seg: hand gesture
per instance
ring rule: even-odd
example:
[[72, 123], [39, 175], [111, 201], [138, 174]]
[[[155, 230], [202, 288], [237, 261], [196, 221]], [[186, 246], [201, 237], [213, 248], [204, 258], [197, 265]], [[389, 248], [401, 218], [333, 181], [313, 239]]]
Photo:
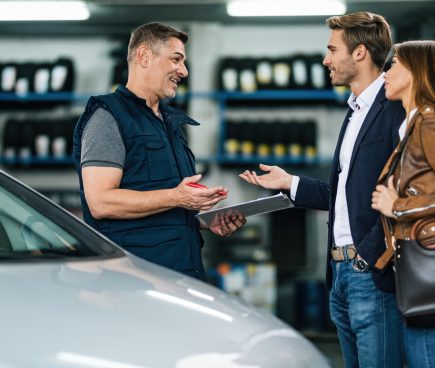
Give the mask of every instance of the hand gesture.
[[262, 171], [266, 171], [267, 173], [263, 175], [257, 175], [255, 171], [251, 172], [247, 170], [240, 174], [239, 173], [239, 177], [248, 182], [252, 184], [260, 186], [267, 189], [286, 190], [290, 190], [291, 185], [293, 176], [289, 174], [284, 170], [277, 166], [272, 166], [261, 164], [260, 163], [259, 167]]

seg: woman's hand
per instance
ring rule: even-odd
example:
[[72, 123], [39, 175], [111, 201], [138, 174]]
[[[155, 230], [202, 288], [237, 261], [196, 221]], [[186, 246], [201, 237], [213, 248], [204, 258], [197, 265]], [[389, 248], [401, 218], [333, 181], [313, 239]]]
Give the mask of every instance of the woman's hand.
[[377, 185], [375, 190], [372, 195], [372, 208], [379, 211], [384, 215], [391, 218], [395, 218], [393, 211], [393, 205], [395, 201], [398, 197], [398, 194], [394, 187], [393, 181], [394, 179], [392, 175], [388, 180], [388, 188], [384, 185]]

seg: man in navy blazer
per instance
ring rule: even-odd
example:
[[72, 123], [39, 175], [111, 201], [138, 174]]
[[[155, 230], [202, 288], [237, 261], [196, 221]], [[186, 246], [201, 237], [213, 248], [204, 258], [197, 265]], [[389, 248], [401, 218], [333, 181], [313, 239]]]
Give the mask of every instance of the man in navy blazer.
[[327, 20], [331, 35], [328, 45], [328, 52], [322, 64], [329, 68], [332, 84], [349, 86], [352, 93], [348, 100], [349, 107], [340, 132], [331, 167], [329, 184], [303, 175], [299, 177], [289, 174], [277, 166], [260, 165], [260, 169], [268, 173], [260, 176], [253, 172], [246, 171], [239, 176], [248, 182], [270, 189], [289, 190], [294, 206], [329, 211], [327, 273], [326, 281], [330, 294], [330, 312], [332, 320], [336, 325], [346, 367], [401, 367], [401, 325], [394, 294], [394, 274], [391, 266], [382, 273], [372, 268], [385, 249], [383, 230], [377, 212], [371, 209], [371, 195], [383, 167], [399, 140], [398, 129], [405, 115], [401, 105], [385, 98], [383, 68], [392, 43], [388, 24], [382, 16], [365, 12], [352, 14], [332, 17]]

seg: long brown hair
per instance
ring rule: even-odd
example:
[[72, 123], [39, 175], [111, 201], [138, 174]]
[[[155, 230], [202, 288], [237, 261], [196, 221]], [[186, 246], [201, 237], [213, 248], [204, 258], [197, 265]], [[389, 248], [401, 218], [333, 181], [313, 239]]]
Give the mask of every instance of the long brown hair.
[[421, 41], [409, 41], [397, 44], [393, 46], [393, 50], [396, 56], [403, 65], [411, 72], [413, 80], [412, 90], [411, 93], [415, 101], [417, 107], [430, 106], [435, 107], [435, 41], [431, 40], [423, 40]]

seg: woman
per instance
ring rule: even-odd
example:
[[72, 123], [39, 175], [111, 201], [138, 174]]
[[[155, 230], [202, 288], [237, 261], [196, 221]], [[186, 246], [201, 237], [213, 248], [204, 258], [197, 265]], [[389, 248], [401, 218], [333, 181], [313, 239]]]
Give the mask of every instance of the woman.
[[[378, 183], [387, 183], [387, 185], [378, 184], [373, 194], [372, 207], [391, 219], [393, 234], [396, 239], [409, 239], [412, 226], [417, 220], [430, 215], [435, 215], [435, 41], [409, 41], [394, 46], [394, 54], [391, 67], [385, 76], [386, 97], [391, 100], [401, 100], [407, 114], [406, 118], [399, 130], [401, 140], [407, 139], [406, 144], [403, 149], [397, 149], [391, 156], [380, 177]], [[435, 328], [413, 328], [404, 325], [404, 343], [409, 367], [435, 367]], [[394, 161], [398, 162], [397, 166], [389, 170]], [[401, 155], [400, 161], [394, 160], [397, 155]], [[388, 171], [392, 171], [392, 175], [387, 178]]]

